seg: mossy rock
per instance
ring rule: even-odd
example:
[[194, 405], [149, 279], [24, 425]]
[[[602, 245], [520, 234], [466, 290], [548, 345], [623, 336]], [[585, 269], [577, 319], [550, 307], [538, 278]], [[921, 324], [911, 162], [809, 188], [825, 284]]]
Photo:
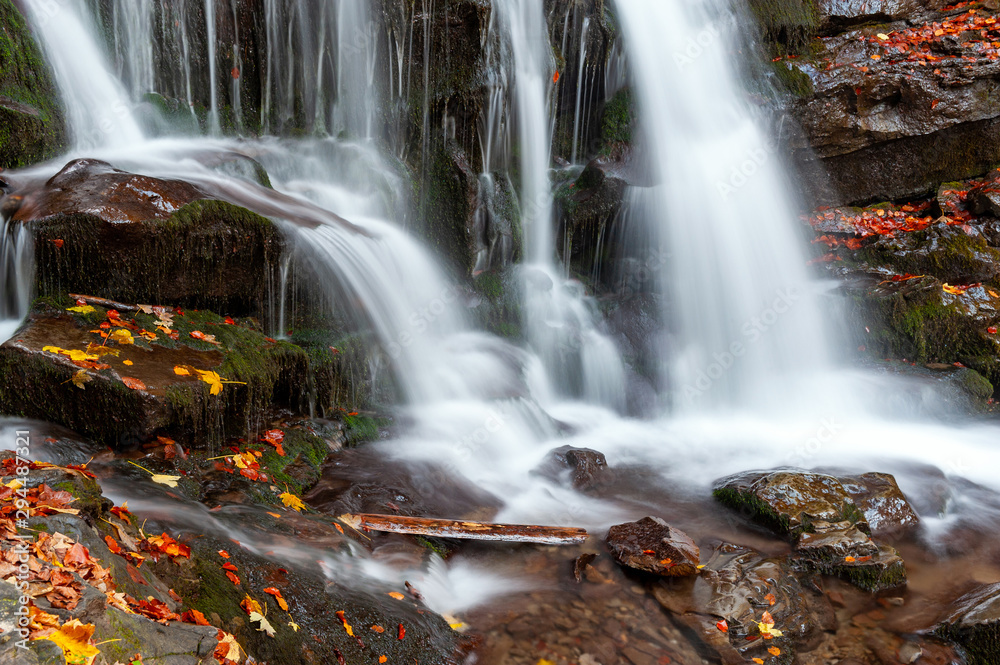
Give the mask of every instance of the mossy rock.
[[773, 51], [779, 53], [799, 53], [816, 34], [822, 22], [822, 15], [816, 0], [749, 0], [749, 6], [760, 27], [766, 41], [771, 43]]
[[603, 146], [602, 151], [606, 154], [611, 151], [614, 146], [621, 144], [631, 144], [635, 122], [637, 115], [631, 90], [627, 88], [617, 92], [604, 106], [601, 119], [601, 135]]
[[935, 629], [935, 634], [959, 645], [964, 649], [969, 665], [992, 665], [1000, 661], [1000, 583], [981, 586], [956, 601], [949, 610], [947, 616]]
[[23, 199], [12, 221], [30, 224], [34, 235], [38, 294], [44, 295], [70, 292], [102, 297], [121, 302], [210, 308], [236, 315], [265, 314], [262, 304], [268, 301], [271, 274], [276, 274], [283, 247], [282, 235], [270, 220], [227, 202], [209, 199], [199, 188], [181, 181], [165, 180], [127, 173], [95, 160], [75, 160], [38, 190], [17, 192]]
[[[176, 341], [159, 331], [151, 342], [136, 334], [134, 344], [123, 346], [107, 343], [92, 331], [104, 310], [73, 316], [40, 302], [24, 326], [0, 350], [0, 371], [6, 379], [0, 387], [0, 412], [61, 424], [115, 448], [129, 448], [163, 432], [197, 447], [215, 448], [228, 438], [250, 437], [264, 425], [270, 408], [280, 407], [299, 410], [307, 399], [303, 394], [309, 373], [308, 354], [290, 343], [271, 340], [246, 325], [229, 324], [220, 316], [206, 312], [175, 314], [173, 325], [178, 337]], [[112, 345], [119, 355], [104, 355], [99, 360], [106, 368], [81, 370], [90, 378], [81, 390], [72, 383], [72, 377], [82, 369], [66, 356], [42, 350], [48, 346], [85, 351], [90, 343], [99, 346], [103, 343]], [[197, 377], [177, 375], [174, 368], [182, 364], [217, 373], [229, 381], [219, 394], [211, 394], [210, 386]], [[147, 331], [157, 331], [155, 316], [135, 312], [133, 324]], [[217, 345], [191, 337], [192, 331], [215, 336]], [[125, 385], [123, 376], [142, 382], [138, 390]]]
[[25, 18], [12, 0], [0, 0], [0, 168], [14, 168], [23, 167], [58, 154], [66, 145], [65, 123], [57, 92], [39, 46], [35, 42]]

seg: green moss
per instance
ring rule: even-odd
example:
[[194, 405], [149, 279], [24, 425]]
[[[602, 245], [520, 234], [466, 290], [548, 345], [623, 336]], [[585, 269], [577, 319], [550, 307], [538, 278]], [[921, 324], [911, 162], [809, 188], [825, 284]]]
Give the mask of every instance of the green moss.
[[[271, 479], [271, 483], [300, 496], [304, 493], [319, 479], [322, 465], [329, 454], [329, 448], [325, 440], [305, 430], [299, 429], [287, 429], [282, 445], [285, 456], [278, 455], [275, 449], [265, 449], [260, 460], [261, 467], [266, 470]], [[302, 483], [285, 472], [285, 468], [301, 459], [310, 469]], [[268, 491], [267, 503], [275, 503], [274, 495]]]
[[601, 121], [601, 136], [604, 147], [601, 151], [607, 153], [615, 144], [631, 144], [633, 129], [636, 114], [631, 91], [627, 88], [616, 93], [604, 108]]
[[965, 626], [945, 624], [935, 631], [942, 638], [960, 645], [963, 649], [967, 658], [968, 665], [994, 665], [1000, 661], [1000, 622], [995, 621], [972, 626]]
[[10, 0], [0, 0], [0, 168], [13, 168], [22, 167], [57, 154], [65, 148], [66, 132], [58, 96], [47, 67], [22, 14]]
[[[780, 534], [796, 535], [798, 531], [793, 534], [788, 516], [779, 515], [768, 504], [752, 493], [744, 493], [728, 487], [723, 487], [713, 490], [713, 496], [723, 504], [741, 513], [746, 513], [755, 520]], [[804, 528], [799, 530], [809, 530]]]
[[907, 581], [905, 563], [900, 559], [885, 567], [877, 565], [848, 565], [821, 567], [824, 573], [836, 576], [848, 581], [861, 589], [874, 593], [898, 587], [904, 585]]
[[800, 53], [817, 33], [822, 15], [815, 0], [749, 0], [749, 6], [766, 40], [772, 43], [775, 50], [781, 53]]
[[994, 385], [977, 371], [969, 369], [965, 369], [960, 374], [959, 381], [969, 394], [978, 399], [985, 400], [991, 397], [994, 393]]
[[388, 427], [391, 423], [388, 419], [364, 414], [344, 415], [345, 431], [348, 446], [354, 447], [379, 439], [381, 428]]
[[775, 61], [770, 64], [777, 78], [783, 89], [793, 95], [800, 97], [807, 97], [812, 95], [814, 91], [814, 87], [811, 78], [804, 72], [792, 63], [785, 61]]

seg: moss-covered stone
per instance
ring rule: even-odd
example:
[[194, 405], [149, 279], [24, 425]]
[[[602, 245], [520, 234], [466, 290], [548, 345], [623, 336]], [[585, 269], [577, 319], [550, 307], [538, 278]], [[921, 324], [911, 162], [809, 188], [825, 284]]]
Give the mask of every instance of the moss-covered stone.
[[36, 44], [24, 17], [12, 0], [0, 0], [0, 168], [22, 167], [53, 156], [65, 148], [66, 132], [58, 95], [40, 49]]
[[602, 152], [607, 153], [617, 144], [631, 144], [636, 114], [635, 106], [630, 89], [626, 88], [618, 92], [604, 106], [601, 122], [601, 134], [603, 145]]
[[1000, 583], [981, 586], [956, 601], [950, 609], [948, 615], [935, 629], [936, 634], [959, 645], [964, 649], [970, 665], [991, 665], [1000, 661]]
[[807, 97], [813, 94], [814, 88], [811, 78], [793, 63], [782, 60], [771, 62], [772, 69], [783, 90], [798, 97]]
[[822, 16], [816, 0], [749, 0], [749, 6], [767, 41], [771, 42], [778, 52], [798, 53], [817, 32], [821, 24]]

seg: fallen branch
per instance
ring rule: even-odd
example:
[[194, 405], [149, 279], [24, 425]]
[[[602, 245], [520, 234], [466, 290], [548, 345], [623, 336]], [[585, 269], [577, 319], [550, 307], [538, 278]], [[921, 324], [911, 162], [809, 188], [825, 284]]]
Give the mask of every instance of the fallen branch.
[[394, 515], [360, 514], [345, 514], [337, 518], [358, 531], [367, 530], [447, 538], [535, 543], [554, 545], [580, 544], [588, 538], [587, 531], [579, 528], [487, 523], [423, 518]]
[[77, 301], [81, 301], [91, 305], [96, 305], [107, 309], [111, 309], [123, 311], [135, 311], [139, 309], [139, 306], [126, 304], [103, 298], [70, 293], [69, 297]]

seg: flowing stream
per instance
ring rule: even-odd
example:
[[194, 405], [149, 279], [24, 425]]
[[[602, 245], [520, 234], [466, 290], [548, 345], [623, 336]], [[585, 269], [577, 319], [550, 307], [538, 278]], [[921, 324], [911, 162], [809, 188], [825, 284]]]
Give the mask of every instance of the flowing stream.
[[[625, 418], [627, 370], [593, 303], [579, 283], [567, 279], [555, 260], [551, 173], [553, 63], [540, 0], [497, 0], [497, 28], [510, 45], [514, 63], [497, 85], [484, 154], [498, 145], [505, 85], [510, 85], [520, 153], [519, 202], [526, 244], [522, 278], [528, 344], [522, 348], [477, 330], [468, 322], [463, 289], [450, 282], [432, 254], [401, 227], [406, 207], [398, 174], [376, 140], [374, 45], [364, 1], [324, 4], [317, 22], [272, 0], [265, 3], [269, 36], [263, 126], [276, 131], [297, 112], [292, 100], [300, 93], [322, 132], [307, 139], [236, 139], [214, 136], [219, 125], [215, 57], [209, 57], [211, 88], [208, 137], [150, 137], [132, 113], [152, 76], [138, 57], [129, 78], [131, 94], [106, 61], [83, 0], [64, 1], [62, 11], [46, 15], [43, 2], [28, 0], [33, 22], [64, 98], [74, 140], [70, 154], [30, 171], [50, 175], [73, 156], [98, 157], [126, 170], [185, 179], [278, 221], [327, 298], [348, 303], [380, 339], [400, 388], [404, 427], [369, 447], [384, 459], [442, 464], [449, 478], [466, 480], [504, 501], [497, 519], [515, 522], [565, 524], [601, 530], [618, 521], [671, 510], [671, 501], [705, 495], [711, 481], [730, 472], [786, 465], [892, 471], [915, 502], [930, 492], [921, 464], [995, 488], [1000, 460], [995, 428], [973, 422], [955, 426], [932, 412], [941, 399], [937, 384], [832, 367], [819, 314], [823, 296], [809, 278], [794, 230], [796, 205], [785, 189], [782, 167], [745, 103], [727, 46], [734, 42], [725, 1], [615, 0], [642, 125], [639, 144], [654, 184], [634, 189], [635, 217], [667, 248], [659, 286], [668, 304], [669, 341], [658, 350], [664, 371], [663, 411], [650, 419]], [[618, 488], [598, 499], [533, 472], [553, 449], [566, 445], [599, 449], [613, 467], [640, 469], [659, 493], [643, 494], [643, 484]], [[521, 587], [520, 574], [460, 559], [434, 563], [435, 609], [453, 611]], [[31, 268], [27, 234], [6, 227], [0, 245], [2, 337], [27, 310]], [[974, 492], [949, 480], [950, 508], [923, 516], [931, 544], [947, 539], [949, 527], [978, 509]], [[266, 167], [275, 192], [209, 166], [203, 156], [226, 153], [249, 155]], [[115, 498], [128, 498], [134, 510], [165, 511], [134, 485], [115, 487]], [[196, 505], [176, 506], [175, 522], [197, 530], [207, 515]], [[175, 71], [179, 96], [190, 100], [193, 72]], [[371, 576], [400, 577], [402, 572], [372, 561], [363, 567]], [[698, 57], [684, 55], [690, 38], [702, 35]], [[218, 516], [211, 527], [234, 533], [240, 528]], [[177, 30], [178, 48], [187, 49], [186, 37]], [[753, 174], [733, 179], [750, 162]]]

